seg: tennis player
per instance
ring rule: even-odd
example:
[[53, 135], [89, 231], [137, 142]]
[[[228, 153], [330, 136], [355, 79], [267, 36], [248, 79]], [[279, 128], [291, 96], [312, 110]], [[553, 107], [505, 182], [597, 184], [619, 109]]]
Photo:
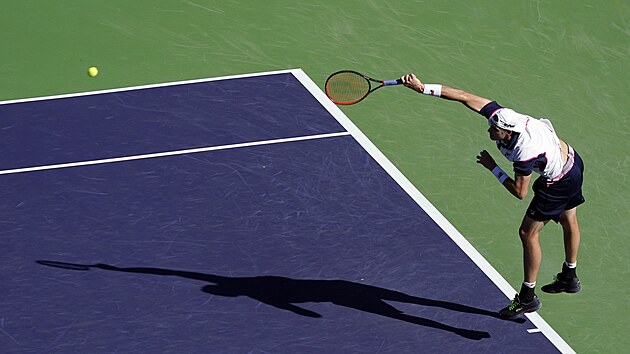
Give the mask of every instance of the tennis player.
[[519, 234], [523, 248], [524, 278], [520, 291], [509, 305], [499, 311], [501, 316], [508, 319], [513, 319], [537, 310], [541, 307], [541, 303], [535, 293], [536, 280], [542, 258], [539, 235], [543, 227], [551, 220], [562, 225], [564, 237], [565, 260], [561, 272], [556, 275], [553, 282], [540, 288], [545, 293], [576, 293], [582, 289], [576, 273], [577, 258], [580, 241], [580, 235], [576, 207], [585, 201], [581, 190], [583, 178], [583, 161], [574, 149], [558, 137], [550, 121], [546, 119], [537, 119], [518, 113], [511, 109], [503, 107], [496, 102], [464, 91], [443, 85], [422, 83], [413, 73], [400, 77], [404, 85], [420, 93], [459, 102], [488, 119], [488, 132], [491, 140], [495, 141], [500, 153], [513, 163], [514, 178], [502, 170], [487, 151], [481, 151], [477, 157], [477, 162], [490, 171], [496, 177], [503, 187], [518, 199], [524, 199], [528, 193], [532, 172], [541, 175], [534, 182], [532, 187], [534, 195], [519, 228]]

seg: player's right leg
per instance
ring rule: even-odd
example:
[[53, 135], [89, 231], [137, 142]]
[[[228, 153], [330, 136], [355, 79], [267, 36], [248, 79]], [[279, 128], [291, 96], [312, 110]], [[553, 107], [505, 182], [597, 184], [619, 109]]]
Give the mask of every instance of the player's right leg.
[[541, 302], [535, 294], [535, 285], [538, 272], [542, 258], [542, 254], [539, 239], [540, 232], [548, 221], [540, 221], [533, 219], [526, 215], [523, 219], [522, 223], [519, 229], [519, 235], [522, 243], [523, 251], [524, 281], [519, 292], [515, 297], [511, 304], [499, 311], [500, 317], [508, 319], [514, 319], [520, 317], [526, 313], [537, 311], [541, 306]]

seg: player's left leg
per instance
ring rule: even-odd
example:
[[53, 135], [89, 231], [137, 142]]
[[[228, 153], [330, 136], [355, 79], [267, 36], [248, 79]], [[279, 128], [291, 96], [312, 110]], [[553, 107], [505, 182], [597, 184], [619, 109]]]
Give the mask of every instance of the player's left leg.
[[577, 215], [577, 208], [573, 208], [565, 211], [560, 215], [560, 223], [563, 229], [564, 238], [565, 260], [568, 263], [576, 263], [581, 236]]
[[582, 287], [576, 273], [577, 259], [581, 236], [577, 216], [576, 207], [563, 212], [560, 216], [559, 221], [563, 229], [565, 254], [565, 261], [562, 267], [562, 271], [556, 275], [553, 282], [542, 287], [541, 290], [547, 293], [559, 293], [564, 292], [571, 293], [575, 293], [580, 291]]

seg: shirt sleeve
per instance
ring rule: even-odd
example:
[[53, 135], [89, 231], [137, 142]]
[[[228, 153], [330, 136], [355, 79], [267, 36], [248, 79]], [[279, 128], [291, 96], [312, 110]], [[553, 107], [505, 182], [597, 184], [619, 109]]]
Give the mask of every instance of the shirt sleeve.
[[495, 112], [500, 109], [505, 107], [500, 106], [496, 101], [492, 101], [484, 106], [478, 113], [482, 115], [488, 119], [490, 119]]
[[523, 161], [515, 161], [513, 164], [514, 172], [518, 173], [518, 174], [527, 176], [531, 174], [534, 170], [535, 171], [543, 172], [547, 164], [547, 159], [545, 154], [543, 153], [531, 159]]

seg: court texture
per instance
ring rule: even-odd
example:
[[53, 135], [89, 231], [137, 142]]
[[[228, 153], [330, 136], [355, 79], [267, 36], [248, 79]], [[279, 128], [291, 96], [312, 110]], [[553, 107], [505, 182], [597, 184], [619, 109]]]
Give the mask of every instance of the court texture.
[[[623, 1], [424, 2], [322, 1], [92, 1], [5, 2], [0, 13], [0, 135], [2, 202], [0, 206], [0, 353], [210, 352], [215, 353], [348, 353], [531, 352], [624, 353], [628, 346], [628, 228], [628, 110], [630, 4]], [[413, 71], [424, 81], [460, 87], [532, 116], [550, 118], [562, 138], [576, 149], [585, 160], [585, 204], [578, 209], [583, 237], [577, 269], [584, 288], [576, 295], [538, 293], [544, 307], [520, 321], [500, 320], [495, 311], [508, 304], [522, 281], [521, 245], [516, 232], [527, 204], [512, 197], [474, 159], [479, 150], [488, 149], [506, 171], [511, 168], [487, 137], [485, 120], [459, 104], [417, 94], [403, 87], [383, 88], [356, 106], [336, 107], [320, 91], [328, 74], [341, 69], [357, 70], [385, 80]], [[551, 281], [563, 261], [561, 227], [550, 222], [541, 235], [543, 258], [538, 285]], [[100, 68], [98, 77], [86, 76], [90, 65]]]

